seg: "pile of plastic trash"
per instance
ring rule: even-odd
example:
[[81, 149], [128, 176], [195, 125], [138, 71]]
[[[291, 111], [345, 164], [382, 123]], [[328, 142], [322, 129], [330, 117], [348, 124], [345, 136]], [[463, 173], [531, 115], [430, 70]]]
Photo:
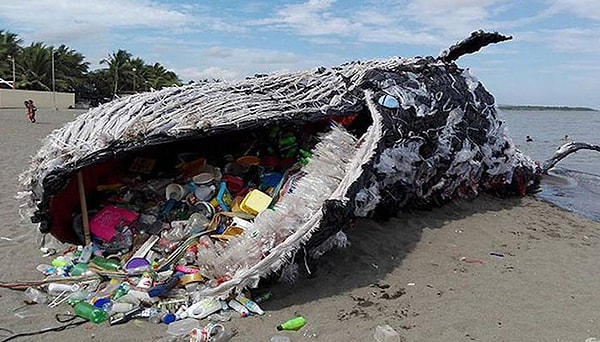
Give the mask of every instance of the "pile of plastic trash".
[[[216, 162], [198, 153], [177, 153], [178, 164], [172, 169], [156, 172], [157, 159], [143, 155], [132, 156], [127, 172], [116, 172], [96, 186], [95, 192], [87, 194], [89, 224], [80, 213], [73, 218], [73, 228], [82, 241], [89, 239], [90, 243], [71, 247], [51, 256], [47, 264], [40, 264], [37, 269], [46, 276], [44, 286], [27, 288], [25, 294], [30, 302], [45, 303], [52, 307], [66, 303], [72, 306], [74, 314], [95, 323], [123, 324], [140, 317], [154, 323], [168, 324], [167, 333], [174, 336], [190, 335], [193, 341], [228, 341], [236, 332], [225, 330], [220, 323], [231, 318], [265, 314], [259, 305], [270, 297], [270, 292], [244, 291], [217, 296], [199, 295], [202, 289], [213, 288], [228, 280], [235, 271], [227, 260], [227, 245], [233, 239], [241, 236], [252, 227], [254, 219], [263, 211], [272, 210], [277, 201], [294, 189], [294, 183], [304, 175], [302, 169], [312, 155], [302, 146], [296, 133], [277, 129], [271, 129], [267, 150], [256, 150], [256, 154], [226, 155]], [[296, 330], [304, 324], [299, 318], [292, 324]], [[209, 323], [200, 329], [203, 318]]]

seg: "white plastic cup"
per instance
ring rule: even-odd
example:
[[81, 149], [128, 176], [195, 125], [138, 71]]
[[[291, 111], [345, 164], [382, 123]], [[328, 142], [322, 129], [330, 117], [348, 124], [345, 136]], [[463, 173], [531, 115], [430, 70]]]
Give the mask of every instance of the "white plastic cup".
[[166, 186], [165, 191], [165, 196], [167, 200], [171, 199], [180, 200], [184, 197], [185, 191], [185, 189], [180, 185], [175, 183], [171, 183]]

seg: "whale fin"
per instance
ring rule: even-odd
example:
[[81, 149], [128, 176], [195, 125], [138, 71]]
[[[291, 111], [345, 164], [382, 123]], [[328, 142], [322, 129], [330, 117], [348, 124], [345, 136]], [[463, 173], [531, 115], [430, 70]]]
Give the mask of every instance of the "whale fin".
[[561, 146], [550, 159], [546, 160], [543, 164], [542, 169], [542, 174], [546, 174], [552, 168], [560, 161], [572, 153], [582, 149], [594, 150], [600, 152], [600, 145], [597, 145], [580, 142], [570, 142]]

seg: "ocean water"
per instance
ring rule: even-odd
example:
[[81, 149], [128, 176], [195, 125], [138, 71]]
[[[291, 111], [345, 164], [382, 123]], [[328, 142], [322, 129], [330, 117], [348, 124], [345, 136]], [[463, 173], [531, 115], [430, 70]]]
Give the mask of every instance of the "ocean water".
[[[559, 147], [567, 142], [564, 135], [568, 135], [568, 140], [589, 143], [600, 144], [600, 111], [540, 111], [500, 110], [500, 118], [505, 121], [508, 133], [520, 151], [541, 163], [550, 158]], [[600, 222], [600, 152], [585, 150], [581, 150], [570, 155], [558, 163], [542, 180], [541, 192], [536, 195], [559, 206]], [[527, 142], [527, 136], [531, 136], [533, 141]]]

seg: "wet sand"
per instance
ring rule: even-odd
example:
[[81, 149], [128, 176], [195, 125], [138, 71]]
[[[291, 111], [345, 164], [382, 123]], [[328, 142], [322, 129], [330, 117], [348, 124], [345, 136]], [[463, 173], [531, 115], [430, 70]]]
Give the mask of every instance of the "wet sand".
[[[327, 253], [307, 269], [302, 269], [296, 282], [290, 285], [278, 283], [270, 287], [274, 297], [261, 305], [267, 315], [234, 319], [224, 324], [227, 329], [237, 329], [240, 333], [231, 341], [269, 341], [273, 335], [287, 335], [293, 341], [374, 341], [373, 334], [377, 325], [389, 324], [407, 341], [583, 341], [592, 337], [600, 338], [600, 248], [600, 223], [591, 221], [531, 197], [506, 199], [483, 196], [473, 201], [461, 201], [428, 211], [408, 213], [399, 218], [381, 222], [363, 219], [348, 228], [348, 247]], [[42, 276], [34, 267], [49, 260], [39, 250], [39, 237], [34, 226], [20, 216], [18, 201], [13, 197], [19, 189], [18, 176], [27, 166], [31, 155], [37, 151], [41, 139], [53, 129], [74, 118], [81, 111], [58, 111], [39, 109], [37, 124], [29, 123], [23, 110], [0, 110], [0, 221], [0, 281], [41, 280]], [[19, 341], [157, 341], [165, 336], [167, 326], [135, 321], [121, 326], [88, 323], [71, 329], [15, 339]], [[69, 313], [70, 307], [66, 303], [53, 309], [40, 305], [24, 306], [22, 292], [0, 288], [0, 341], [11, 335], [5, 329], [20, 333], [62, 325], [55, 320], [55, 313]], [[297, 332], [277, 333], [275, 326], [296, 315], [304, 315], [307, 325]]]

